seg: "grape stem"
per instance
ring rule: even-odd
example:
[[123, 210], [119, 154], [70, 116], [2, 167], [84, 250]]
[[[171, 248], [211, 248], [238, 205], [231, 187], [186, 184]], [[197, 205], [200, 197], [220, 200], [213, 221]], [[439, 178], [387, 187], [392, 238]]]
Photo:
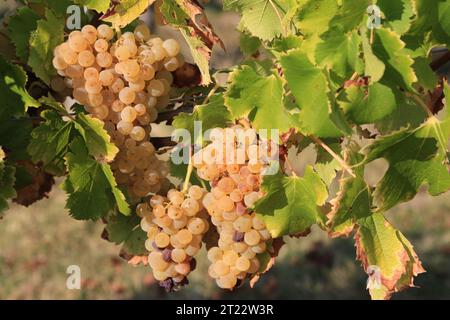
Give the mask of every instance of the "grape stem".
[[186, 193], [188, 189], [191, 176], [193, 171], [193, 167], [192, 154], [193, 146], [191, 145], [189, 149], [189, 164], [187, 170], [185, 179], [183, 185], [182, 192], [185, 193]]
[[210, 99], [220, 87], [220, 85], [216, 82], [214, 86], [204, 100], [202, 104], [204, 105], [208, 103]]
[[356, 178], [356, 176], [353, 172], [349, 165], [338, 155], [327, 145], [320, 139], [314, 136], [310, 136], [311, 140], [315, 143], [321, 147], [326, 151], [335, 159], [336, 159], [343, 169], [349, 173], [352, 177]]

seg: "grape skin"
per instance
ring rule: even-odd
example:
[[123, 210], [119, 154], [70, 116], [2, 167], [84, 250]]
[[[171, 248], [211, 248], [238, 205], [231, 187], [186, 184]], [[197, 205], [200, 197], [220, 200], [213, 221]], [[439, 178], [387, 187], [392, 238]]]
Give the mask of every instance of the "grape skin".
[[[92, 116], [104, 121], [112, 142], [118, 146], [120, 151], [111, 165], [113, 171], [120, 185], [128, 189], [130, 195], [134, 200], [159, 191], [166, 183], [167, 165], [156, 157], [154, 147], [148, 142], [151, 129], [150, 124], [156, 120], [159, 109], [165, 108], [169, 101], [169, 91], [173, 78], [171, 72], [176, 65], [174, 58], [180, 63], [184, 61], [179, 54], [179, 44], [174, 40], [165, 41], [151, 34], [149, 28], [141, 22], [133, 32], [127, 32], [117, 36], [111, 27], [103, 24], [96, 27], [87, 24], [80, 30], [72, 31], [69, 35], [67, 41], [57, 46], [54, 51], [53, 65], [64, 81], [52, 80], [52, 88], [58, 92], [63, 92], [69, 86], [76, 101], [85, 106], [85, 110]], [[125, 144], [126, 139], [134, 141], [135, 145]], [[163, 65], [165, 60], [170, 61], [168, 69]], [[150, 144], [150, 149], [144, 145]], [[147, 171], [152, 173], [144, 175]]]
[[[219, 233], [219, 238], [217, 246], [212, 248], [208, 251], [208, 259], [212, 263], [208, 271], [209, 275], [215, 279], [218, 286], [224, 289], [233, 289], [238, 282], [257, 273], [260, 265], [258, 255], [266, 252], [272, 240], [270, 233], [267, 229], [263, 220], [250, 210], [254, 204], [262, 195], [259, 189], [261, 181], [260, 176], [264, 168], [263, 163], [250, 164], [248, 159], [243, 163], [225, 161], [226, 151], [221, 153], [225, 159], [214, 159], [206, 157], [201, 161], [193, 163], [200, 177], [206, 180], [214, 182], [210, 192], [203, 199], [203, 204], [210, 215], [212, 223], [216, 226]], [[229, 146], [236, 148], [238, 144], [234, 143], [235, 134], [217, 129], [216, 133], [231, 139]], [[212, 148], [210, 144], [193, 156], [201, 159], [201, 156], [210, 154]], [[253, 148], [251, 144], [245, 144], [244, 149], [245, 153], [256, 157], [255, 153], [258, 148]], [[243, 129], [237, 126], [231, 129], [236, 130]], [[222, 146], [227, 146], [227, 141]]]
[[[148, 259], [151, 268], [156, 279], [160, 281], [165, 281], [169, 279], [176, 283], [181, 283], [192, 270], [192, 264], [194, 257], [198, 252], [202, 245], [202, 238], [207, 229], [206, 214], [201, 206], [201, 201], [206, 191], [195, 186], [190, 188], [186, 194], [174, 189], [169, 190], [166, 197], [158, 195], [152, 196], [149, 200], [138, 205], [136, 210], [141, 219], [141, 227], [147, 234], [147, 239], [145, 243], [145, 248], [150, 252]], [[191, 197], [190, 194], [194, 194], [196, 198]], [[180, 204], [187, 204], [184, 208]], [[135, 143], [129, 142], [132, 146]], [[193, 228], [195, 232], [190, 232]]]

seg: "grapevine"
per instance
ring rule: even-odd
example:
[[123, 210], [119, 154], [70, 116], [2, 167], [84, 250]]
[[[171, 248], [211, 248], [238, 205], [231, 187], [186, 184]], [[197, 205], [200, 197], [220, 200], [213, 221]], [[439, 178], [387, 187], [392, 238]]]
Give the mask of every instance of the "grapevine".
[[[367, 288], [372, 299], [388, 299], [397, 292], [414, 285], [414, 278], [425, 271], [412, 243], [384, 216], [391, 209], [414, 198], [424, 187], [432, 197], [450, 191], [450, 88], [448, 77], [450, 38], [450, 2], [439, 0], [402, 0], [398, 6], [383, 0], [297, 0], [223, 0], [223, 10], [240, 16], [239, 32], [242, 61], [230, 68], [212, 69], [211, 60], [224, 45], [208, 19], [203, 3], [193, 0], [130, 0], [114, 1], [62, 0], [56, 5], [50, 0], [23, 0], [0, 17], [0, 53], [0, 219], [7, 213], [10, 201], [27, 206], [47, 197], [56, 180], [67, 195], [66, 208], [73, 219], [101, 221], [104, 225], [103, 238], [120, 246], [120, 257], [147, 269], [166, 291], [180, 290], [187, 283], [205, 246], [209, 277], [222, 289], [234, 291], [249, 283], [251, 287], [275, 264], [286, 237], [299, 241], [317, 227], [331, 238], [353, 237], [356, 249], [355, 255], [368, 277]], [[389, 166], [377, 183], [369, 183], [365, 175], [367, 166], [382, 158]], [[301, 169], [298, 163], [306, 150], [313, 150], [315, 160]], [[168, 39], [158, 34], [160, 24], [176, 30], [178, 35]], [[144, 18], [150, 14], [152, 25]]]

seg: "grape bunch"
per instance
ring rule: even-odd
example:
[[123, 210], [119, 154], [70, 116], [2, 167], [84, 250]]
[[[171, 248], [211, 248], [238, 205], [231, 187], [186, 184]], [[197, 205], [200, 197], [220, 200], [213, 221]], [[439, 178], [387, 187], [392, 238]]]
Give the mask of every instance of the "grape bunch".
[[157, 119], [158, 111], [166, 107], [170, 101], [169, 94], [173, 80], [172, 72], [181, 67], [184, 63], [179, 44], [173, 39], [164, 40], [150, 34], [149, 28], [144, 24], [139, 24], [133, 32], [126, 32], [118, 36], [108, 25], [102, 24], [96, 28], [89, 24], [78, 30], [72, 31], [65, 42], [55, 48], [54, 53], [53, 65], [60, 77], [53, 79], [51, 84], [54, 91], [63, 91], [65, 86], [71, 89], [73, 98], [82, 105], [88, 113], [104, 122], [104, 127], [120, 151], [112, 165], [118, 184], [128, 187], [130, 196], [134, 198], [141, 198], [148, 194], [157, 192], [165, 180], [168, 170], [165, 164], [156, 157], [154, 146], [149, 141], [151, 130], [151, 123]]
[[137, 205], [137, 213], [141, 218], [141, 228], [147, 233], [146, 248], [150, 253], [148, 257], [148, 262], [151, 267], [156, 280], [169, 291], [173, 288], [182, 285], [187, 282], [187, 276], [195, 267], [195, 261], [194, 257], [201, 248], [203, 235], [209, 230], [208, 215], [201, 204], [206, 191], [198, 186], [191, 186], [186, 194], [175, 189], [168, 190], [167, 198], [160, 195], [153, 195], [149, 201]]
[[[212, 224], [216, 227], [219, 234], [218, 245], [208, 250], [208, 258], [211, 263], [208, 272], [211, 277], [215, 279], [219, 287], [226, 289], [232, 289], [246, 278], [258, 272], [260, 268], [258, 255], [266, 252], [271, 244], [272, 238], [263, 220], [254, 213], [251, 208], [262, 195], [260, 187], [263, 172], [267, 166], [266, 157], [260, 154], [260, 148], [266, 148], [267, 144], [257, 140], [256, 134], [251, 135], [239, 142], [237, 133], [240, 127], [221, 131], [224, 137], [223, 142], [209, 145], [194, 155], [198, 175], [202, 178], [211, 182], [212, 189], [203, 199], [203, 204], [210, 215]], [[231, 159], [226, 159], [229, 154], [234, 155]], [[239, 159], [239, 150], [243, 159]]]

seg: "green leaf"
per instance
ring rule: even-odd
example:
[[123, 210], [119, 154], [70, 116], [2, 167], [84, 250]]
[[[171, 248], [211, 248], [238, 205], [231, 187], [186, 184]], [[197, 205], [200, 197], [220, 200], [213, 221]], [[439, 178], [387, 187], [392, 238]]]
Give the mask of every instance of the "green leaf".
[[68, 6], [73, 5], [72, 0], [29, 0], [26, 2], [31, 3], [42, 4], [46, 6], [47, 8], [52, 10], [57, 16], [63, 17], [66, 15]]
[[403, 37], [410, 47], [415, 49], [422, 47], [425, 43], [431, 47], [437, 44], [443, 44], [450, 45], [450, 37], [448, 33], [448, 27], [444, 27], [449, 20], [444, 18], [448, 7], [448, 1], [436, 0], [415, 0], [415, 9], [416, 13], [410, 29]]
[[367, 31], [364, 27], [360, 31], [363, 49], [364, 57], [365, 69], [364, 74], [370, 77], [372, 82], [377, 82], [383, 77], [386, 67], [384, 63], [376, 56], [373, 54], [372, 47], [367, 36]]
[[123, 244], [122, 250], [131, 255], [142, 255], [146, 253], [145, 244], [147, 237], [145, 232], [140, 227], [140, 219], [137, 215], [125, 216], [118, 214], [111, 214], [107, 219], [106, 232], [107, 230], [108, 240], [116, 244]]
[[442, 1], [444, 2], [439, 2], [438, 6], [438, 10], [439, 22], [443, 30], [450, 36], [450, 2], [448, 1]]
[[127, 216], [131, 214], [131, 211], [128, 204], [125, 196], [121, 189], [120, 190], [118, 186], [110, 166], [108, 165], [102, 164], [102, 170], [105, 176], [108, 181], [116, 203], [118, 209], [120, 213]]
[[413, 68], [418, 79], [418, 83], [426, 89], [432, 92], [436, 87], [438, 78], [435, 72], [431, 68], [429, 59], [425, 57], [417, 57], [414, 61]]
[[[329, 98], [330, 91], [327, 78], [323, 71], [313, 65], [305, 54], [299, 50], [294, 50], [282, 56], [280, 61], [289, 86], [293, 94], [300, 109], [298, 114], [299, 128], [304, 135], [315, 135], [319, 137], [336, 137], [344, 135], [338, 127], [332, 120], [332, 110]], [[313, 93], [315, 94], [305, 94], [305, 92]], [[272, 117], [276, 116], [272, 113]]]
[[341, 93], [339, 103], [345, 114], [356, 124], [369, 124], [380, 120], [386, 117], [394, 111], [397, 106], [395, 96], [392, 90], [388, 87], [379, 83], [373, 83], [368, 88], [355, 86], [350, 86]]
[[74, 123], [70, 121], [64, 121], [60, 115], [56, 111], [50, 110], [46, 110], [41, 113], [41, 117], [46, 120], [33, 130], [31, 134], [32, 138], [27, 150], [31, 156], [32, 162], [37, 163], [42, 162], [46, 171], [52, 174], [59, 176], [63, 175], [66, 170], [64, 156], [66, 155], [70, 141], [71, 134], [74, 127]]
[[8, 24], [8, 35], [14, 44], [16, 48], [16, 54], [21, 60], [25, 62], [28, 60], [29, 52], [29, 40], [31, 32], [37, 28], [37, 22], [40, 18], [38, 14], [31, 9], [27, 7], [22, 7], [17, 10], [17, 14], [11, 17]]
[[29, 160], [30, 158], [27, 149], [31, 136], [31, 132], [33, 128], [32, 118], [27, 117], [20, 118], [7, 118], [3, 120], [0, 120], [0, 145], [6, 150], [8, 150], [8, 160], [12, 162], [19, 160]]
[[411, 129], [419, 127], [423, 123], [427, 117], [427, 113], [412, 99], [405, 96], [404, 93], [398, 90], [395, 90], [394, 93], [395, 94], [397, 107], [390, 116], [383, 119], [377, 122], [376, 125], [377, 129], [383, 134], [388, 134], [399, 130], [399, 129], [408, 127]]
[[224, 10], [237, 10], [242, 14], [241, 25], [253, 35], [263, 40], [271, 40], [283, 33], [282, 27], [283, 23], [283, 19], [289, 7], [289, 1], [283, 0], [224, 0]]
[[0, 93], [2, 100], [0, 110], [0, 119], [9, 119], [10, 117], [23, 115], [29, 107], [38, 107], [39, 103], [28, 94], [25, 87], [27, 80], [27, 76], [24, 70], [19, 66], [8, 62], [0, 55]]
[[146, 9], [156, 1], [154, 0], [123, 0], [114, 8], [114, 14], [102, 20], [110, 23], [115, 27], [121, 28], [124, 27], [134, 20], [138, 18], [142, 14], [143, 14]]
[[304, 232], [307, 230], [320, 219], [320, 212], [317, 205], [323, 205], [328, 195], [326, 187], [318, 176], [311, 167], [307, 167], [304, 177], [289, 177], [279, 174], [269, 176], [265, 176], [261, 186], [266, 195], [256, 202], [254, 209], [257, 214], [259, 214], [264, 221], [273, 238], [275, 238], [285, 235], [292, 235]]
[[249, 35], [246, 33], [241, 33], [240, 38], [240, 48], [242, 52], [246, 55], [252, 55], [256, 53], [260, 47], [261, 45], [261, 41], [259, 38]]
[[64, 41], [64, 33], [65, 21], [63, 17], [59, 17], [54, 14], [52, 10], [46, 10], [46, 19], [42, 19], [37, 22], [37, 29], [32, 32], [30, 39], [30, 52], [28, 62], [34, 73], [48, 85], [52, 76], [56, 74], [52, 64], [54, 48]]
[[90, 154], [97, 159], [101, 161], [111, 162], [115, 157], [119, 150], [110, 140], [111, 140], [107, 132], [103, 127], [104, 123], [100, 120], [84, 114], [78, 114], [75, 123], [75, 127], [79, 132], [85, 141]]
[[380, 278], [379, 288], [369, 285], [369, 289], [372, 299], [389, 299], [392, 293], [402, 290], [406, 286], [413, 286], [413, 277], [421, 273], [425, 272], [412, 246], [400, 232], [393, 228], [391, 224], [387, 221], [381, 213], [377, 213], [365, 218], [358, 220], [359, 227], [355, 237], [357, 259], [361, 261], [365, 271], [369, 274], [369, 267], [373, 265], [379, 274]]
[[103, 13], [107, 11], [110, 5], [110, 0], [74, 0], [75, 3], [80, 5], [85, 6], [89, 9], [94, 10], [100, 13]]
[[[3, 211], [9, 208], [8, 199], [16, 197], [16, 192], [14, 188], [15, 180], [15, 167], [6, 164], [2, 158], [0, 161], [0, 218]], [[1, 152], [4, 156], [3, 150], [0, 149]]]
[[251, 67], [244, 65], [232, 72], [229, 78], [229, 85], [225, 95], [225, 104], [230, 111], [233, 118], [238, 119], [244, 117], [248, 117], [255, 129], [279, 129], [280, 133], [286, 131], [290, 128], [291, 120], [291, 116], [284, 107], [283, 100], [284, 93], [282, 80], [277, 76], [273, 74], [266, 76], [260, 75]]
[[373, 4], [373, 0], [341, 0], [342, 4], [339, 9], [338, 15], [335, 16], [331, 22], [332, 27], [340, 26], [346, 32], [356, 29], [364, 22], [365, 25], [367, 17], [366, 13], [369, 6]]
[[[313, 167], [314, 169], [324, 182], [329, 187], [333, 181], [336, 177], [337, 171], [341, 170], [341, 166], [337, 160], [321, 147], [315, 145], [317, 151], [317, 155], [316, 162]], [[324, 139], [324, 143], [332, 150], [337, 154], [341, 154], [341, 144], [339, 139]]]
[[357, 72], [358, 74], [362, 73], [362, 63], [359, 57], [361, 42], [360, 38], [356, 31], [346, 34], [339, 29], [335, 29], [322, 35], [321, 42], [317, 45], [315, 54], [316, 56], [316, 60], [321, 66], [325, 66], [333, 70], [336, 74], [345, 79], [350, 78], [353, 73]]
[[[328, 214], [329, 222], [329, 233], [331, 237], [347, 237], [353, 230], [358, 219], [364, 218], [372, 214], [372, 201], [370, 188], [364, 180], [364, 169], [361, 165], [353, 170], [355, 177], [349, 176], [340, 179], [339, 190], [335, 198], [331, 201], [332, 205], [332, 211]], [[348, 156], [346, 162], [352, 165], [359, 163], [363, 158], [362, 156], [353, 151], [350, 151]]]
[[412, 84], [416, 82], [417, 78], [412, 67], [414, 60], [409, 56], [404, 48], [406, 44], [400, 39], [399, 35], [392, 31], [387, 29], [377, 29], [375, 32], [375, 38], [373, 46], [373, 52], [386, 66], [386, 67], [383, 77], [383, 81], [393, 86], [396, 85], [400, 86], [408, 90], [413, 92], [415, 91]]
[[450, 123], [450, 117], [441, 122], [434, 118], [430, 118], [419, 128], [412, 130], [402, 130], [387, 136], [380, 137], [367, 147], [365, 164], [381, 157], [386, 159], [389, 163], [389, 168], [382, 179], [377, 185], [374, 195], [377, 201], [379, 211], [384, 211], [394, 206], [398, 203], [410, 200], [414, 197], [422, 185], [428, 184], [428, 192], [434, 196], [442, 193], [450, 189], [450, 173], [443, 163], [446, 156], [448, 139], [450, 138], [450, 134], [444, 136]]
[[223, 128], [228, 126], [232, 122], [232, 118], [228, 110], [224, 105], [223, 95], [218, 95], [210, 98], [209, 102], [207, 104], [195, 106], [192, 113], [181, 113], [174, 117], [172, 124], [176, 129], [187, 129], [193, 138], [195, 134], [194, 129], [194, 121], [201, 121], [202, 129], [204, 131], [218, 127]]
[[90, 156], [84, 142], [81, 138], [76, 138], [70, 145], [70, 150], [66, 156], [66, 160], [69, 173], [63, 187], [69, 195], [66, 205], [70, 212], [71, 216], [78, 220], [97, 219], [105, 216], [114, 209], [115, 203], [124, 214], [130, 214], [125, 198], [119, 189], [118, 189], [111, 171], [108, 165], [97, 162]]
[[321, 34], [328, 30], [330, 22], [337, 13], [339, 8], [336, 0], [309, 0], [298, 10], [298, 14], [296, 18], [296, 24], [300, 30], [304, 34]]
[[402, 0], [398, 1], [382, 0], [378, 0], [377, 3], [384, 15], [384, 19], [386, 20], [382, 22], [388, 25], [397, 33], [401, 35], [407, 32], [411, 26], [412, 18], [414, 14], [414, 2], [411, 0]]

